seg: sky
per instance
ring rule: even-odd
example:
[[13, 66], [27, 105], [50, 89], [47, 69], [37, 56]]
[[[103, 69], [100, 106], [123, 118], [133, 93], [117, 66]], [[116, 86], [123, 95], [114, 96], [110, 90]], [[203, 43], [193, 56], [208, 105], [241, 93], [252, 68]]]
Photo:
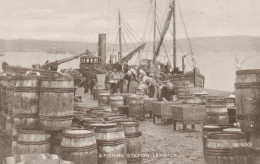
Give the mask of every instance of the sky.
[[[143, 40], [148, 33], [152, 32], [152, 27], [149, 23], [145, 26], [147, 18], [151, 24], [151, 15], [148, 19], [148, 15], [151, 4], [151, 0], [0, 0], [0, 39], [26, 39], [49, 40], [74, 41], [81, 42], [97, 42], [99, 32], [108, 34], [108, 40], [112, 41], [118, 21], [118, 8], [123, 18], [132, 28], [138, 39]], [[248, 1], [244, 0], [177, 0], [176, 9], [177, 38], [184, 38], [186, 37], [183, 25], [180, 18], [180, 11], [178, 5], [181, 7], [183, 19], [190, 37], [217, 36], [231, 36], [235, 35], [252, 36], [260, 36], [260, 0], [252, 0]], [[167, 13], [169, 0], [157, 0], [157, 14], [160, 19]], [[168, 39], [172, 38], [170, 31], [165, 38]], [[163, 24], [163, 21], [158, 23], [161, 28]]]

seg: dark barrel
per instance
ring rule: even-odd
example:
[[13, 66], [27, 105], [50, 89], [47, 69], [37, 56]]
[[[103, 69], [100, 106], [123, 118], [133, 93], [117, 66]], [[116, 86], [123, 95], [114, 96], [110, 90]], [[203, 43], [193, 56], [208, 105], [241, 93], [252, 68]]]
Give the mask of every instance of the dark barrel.
[[259, 120], [260, 112], [260, 95], [259, 97], [260, 89], [260, 69], [255, 69], [253, 70], [240, 70], [236, 71], [235, 95], [235, 101], [237, 109], [237, 119], [243, 132], [259, 132], [260, 128], [260, 118]]
[[73, 79], [66, 77], [48, 77], [44, 78], [41, 78], [40, 98], [39, 101], [39, 114], [41, 122], [41, 128], [45, 130], [63, 130], [69, 128], [72, 122], [73, 115], [74, 99], [74, 92], [73, 83], [74, 83]]
[[74, 128], [76, 129], [70, 129], [63, 131], [61, 142], [61, 155], [62, 159], [70, 161], [72, 161], [76, 164], [97, 164], [97, 147], [95, 135], [94, 131]]
[[237, 164], [241, 164], [250, 163], [251, 158], [250, 157], [249, 146], [244, 132], [235, 132], [237, 133], [231, 132], [213, 132], [215, 133], [211, 133], [207, 134], [207, 138], [205, 148], [205, 159], [208, 164], [230, 164], [232, 163]]

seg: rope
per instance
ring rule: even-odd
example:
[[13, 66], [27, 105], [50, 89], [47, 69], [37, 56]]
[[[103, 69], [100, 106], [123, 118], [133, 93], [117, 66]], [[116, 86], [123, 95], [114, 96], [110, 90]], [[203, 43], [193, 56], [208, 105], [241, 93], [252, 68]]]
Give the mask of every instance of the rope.
[[187, 30], [183, 17], [182, 11], [179, 3], [178, 0], [177, 1], [177, 3], [180, 10], [178, 11], [180, 11], [180, 15], [182, 22], [182, 23], [184, 27], [187, 38], [189, 42], [189, 46], [192, 54], [192, 58], [194, 67], [198, 66], [197, 65], [194, 55], [191, 43]]
[[140, 40], [141, 40], [131, 27], [125, 20], [126, 19], [122, 18], [123, 22], [122, 20], [123, 23], [126, 27], [136, 40], [139, 44], [140, 42], [137, 41]]

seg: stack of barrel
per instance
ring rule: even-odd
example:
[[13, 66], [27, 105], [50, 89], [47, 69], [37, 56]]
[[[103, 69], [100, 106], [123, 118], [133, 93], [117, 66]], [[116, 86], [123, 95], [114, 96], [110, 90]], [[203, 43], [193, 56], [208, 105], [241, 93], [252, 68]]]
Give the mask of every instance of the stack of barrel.
[[235, 100], [237, 111], [237, 118], [242, 131], [246, 133], [251, 145], [250, 146], [252, 159], [252, 163], [255, 163], [259, 162], [260, 156], [260, 69], [254, 69], [252, 70], [240, 70], [236, 71], [235, 95]]
[[173, 81], [174, 86], [176, 91], [176, 95], [179, 96], [183, 96], [188, 94], [189, 93], [188, 88], [192, 85], [189, 81], [185, 80], [176, 80], [178, 81]]
[[228, 108], [234, 107], [234, 101], [231, 99], [223, 97], [208, 97], [206, 107], [207, 105], [207, 111], [205, 121], [206, 126], [203, 126], [203, 134], [202, 138], [203, 140], [204, 156], [207, 163], [250, 163], [250, 153], [248, 153], [248, 144], [246, 134], [239, 129], [234, 127], [230, 121], [228, 112]]

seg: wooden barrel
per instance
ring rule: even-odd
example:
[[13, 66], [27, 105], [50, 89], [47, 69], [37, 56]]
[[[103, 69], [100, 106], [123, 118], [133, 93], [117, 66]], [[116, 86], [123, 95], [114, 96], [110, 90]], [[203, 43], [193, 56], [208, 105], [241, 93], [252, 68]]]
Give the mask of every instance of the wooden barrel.
[[51, 135], [42, 130], [20, 130], [18, 134], [16, 149], [16, 153], [19, 154], [24, 154], [41, 153], [50, 153], [50, 141]]
[[131, 95], [129, 98], [129, 116], [136, 117], [138, 119], [143, 120], [145, 116], [144, 114], [144, 110], [143, 106], [144, 104], [143, 97], [138, 95]]
[[94, 125], [95, 127], [95, 134], [97, 143], [98, 157], [98, 163], [101, 164], [113, 164], [118, 163], [123, 164], [127, 164], [126, 153], [126, 140], [123, 128], [113, 124], [102, 124], [98, 125]]
[[206, 118], [206, 124], [214, 124], [225, 125], [229, 124], [229, 117], [227, 109], [228, 106], [232, 106], [234, 105], [233, 102], [228, 99], [226, 99], [223, 97], [208, 97], [206, 107], [207, 105]]
[[8, 84], [7, 77], [8, 76], [0, 76], [0, 119], [1, 127], [0, 127], [2, 131], [5, 131], [6, 123], [6, 116], [8, 112], [7, 104], [7, 100], [6, 89]]
[[240, 164], [251, 163], [250, 160], [250, 154], [248, 146], [248, 143], [246, 138], [245, 133], [241, 132], [232, 133], [228, 132], [214, 132], [216, 133], [211, 133], [207, 134], [207, 139], [205, 147], [205, 159], [208, 164], [231, 164], [229, 163]]
[[118, 111], [117, 108], [117, 106], [121, 106], [124, 105], [124, 100], [123, 96], [113, 95], [111, 95], [110, 98], [110, 102], [111, 110], [114, 111]]
[[92, 97], [93, 95], [93, 100], [98, 100], [99, 96], [99, 93], [103, 91], [104, 91], [102, 86], [98, 85], [94, 85], [92, 95], [93, 93]]
[[227, 126], [211, 125], [205, 125], [204, 127], [203, 125], [202, 132], [202, 140], [203, 144], [204, 158], [205, 156], [205, 147], [207, 138], [207, 134], [214, 132], [221, 132], [223, 129], [229, 127]]
[[249, 144], [251, 151], [252, 164], [259, 164], [260, 158], [260, 133], [251, 133], [250, 142]]
[[176, 95], [179, 96], [184, 96], [188, 94], [188, 89], [184, 86], [177, 86], [175, 87], [176, 93]]
[[61, 154], [62, 159], [72, 161], [76, 164], [97, 164], [97, 147], [95, 135], [94, 131], [81, 129], [71, 129], [63, 131], [61, 143], [61, 150], [62, 156]]
[[120, 118], [125, 118], [126, 116], [127, 115], [119, 114], [114, 114], [116, 115], [112, 115], [104, 117], [104, 118], [105, 121], [109, 121]]
[[227, 108], [229, 117], [229, 124], [232, 124], [237, 122], [236, 109], [236, 107], [235, 106], [231, 106]]
[[259, 97], [260, 89], [260, 69], [256, 69], [254, 70], [240, 70], [236, 71], [235, 95], [235, 101], [237, 109], [237, 119], [240, 124], [242, 131], [252, 133], [259, 132], [260, 128], [260, 120], [258, 119], [260, 114], [260, 95]]
[[50, 153], [54, 154], [61, 155], [61, 147], [60, 149], [61, 145], [62, 131], [54, 131], [50, 133], [51, 135], [50, 143], [51, 145]]
[[41, 79], [40, 99], [39, 100], [39, 109], [40, 113], [39, 114], [41, 122], [41, 128], [45, 130], [63, 130], [69, 128], [72, 122], [73, 114], [74, 100], [74, 96], [73, 79], [66, 77], [47, 77]]
[[74, 162], [61, 160], [62, 159], [36, 159], [38, 160], [34, 160], [29, 163], [30, 164], [76, 164]]
[[11, 129], [12, 133], [11, 131], [11, 142], [12, 140], [11, 145], [11, 155], [14, 155], [18, 153], [16, 153], [16, 149], [18, 134], [18, 128], [17, 128], [14, 126], [12, 126]]
[[100, 92], [98, 98], [98, 105], [101, 106], [109, 106], [110, 102], [110, 91], [102, 91], [104, 92]]
[[112, 95], [123, 96], [124, 100], [124, 105], [127, 105], [127, 97], [131, 95], [130, 93], [116, 93]]
[[32, 161], [34, 160], [41, 159], [60, 159], [58, 155], [54, 154], [50, 154], [46, 153], [47, 154], [18, 154], [13, 156], [7, 157], [4, 159], [2, 161], [3, 164], [14, 164], [18, 163], [27, 164]]
[[40, 127], [39, 114], [39, 89], [38, 78], [34, 76], [26, 76], [22, 77], [20, 76], [14, 78], [15, 82], [15, 84], [13, 96], [13, 113], [14, 125], [18, 128], [35, 129], [39, 129]]
[[124, 132], [126, 137], [126, 141], [127, 155], [128, 153], [129, 157], [127, 157], [127, 163], [130, 164], [141, 164], [142, 157], [141, 159], [140, 155], [142, 152], [142, 147], [141, 138], [142, 134], [139, 129], [139, 122], [135, 121], [131, 121], [129, 122], [118, 122], [118, 125], [122, 126], [124, 128]]

